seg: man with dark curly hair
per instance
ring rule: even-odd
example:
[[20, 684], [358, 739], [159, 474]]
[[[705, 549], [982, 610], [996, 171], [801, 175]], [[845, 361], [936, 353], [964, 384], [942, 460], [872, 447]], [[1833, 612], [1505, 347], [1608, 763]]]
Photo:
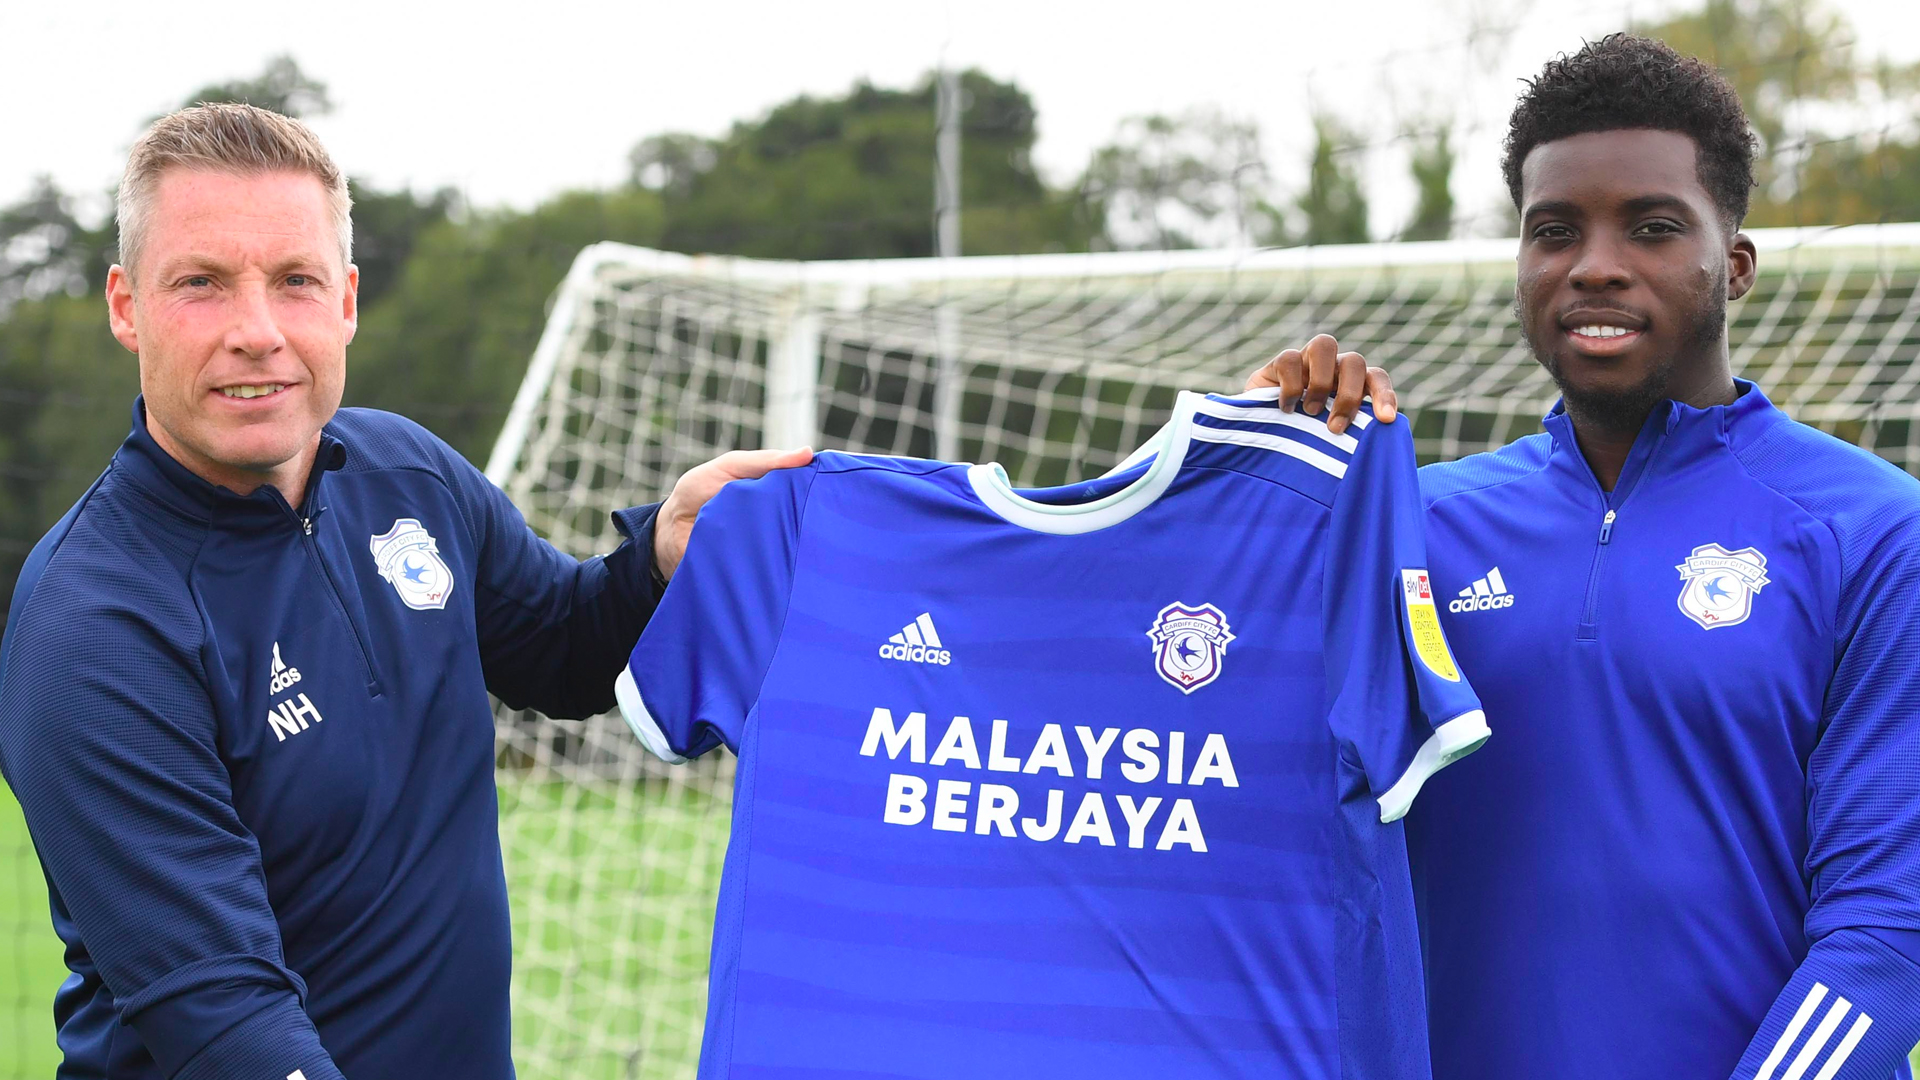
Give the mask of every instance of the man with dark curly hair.
[[[1873, 455], [1791, 420], [1730, 368], [1726, 309], [1755, 282], [1756, 246], [1739, 231], [1753, 183], [1753, 144], [1737, 94], [1712, 68], [1647, 38], [1614, 34], [1548, 64], [1513, 111], [1504, 172], [1522, 221], [1514, 305], [1523, 336], [1563, 394], [1539, 433], [1500, 450], [1421, 470], [1434, 582], [1451, 598], [1444, 627], [1497, 735], [1483, 751], [1434, 779], [1407, 824], [1424, 927], [1434, 1080], [1721, 1080], [1885, 1080], [1910, 1076], [1906, 1058], [1920, 1031], [1920, 483]], [[1365, 365], [1326, 336], [1283, 354], [1250, 381], [1314, 402]]]

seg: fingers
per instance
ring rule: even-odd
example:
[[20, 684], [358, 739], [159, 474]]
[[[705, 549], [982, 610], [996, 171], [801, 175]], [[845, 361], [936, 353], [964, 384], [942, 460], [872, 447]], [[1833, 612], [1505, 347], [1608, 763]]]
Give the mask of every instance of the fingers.
[[[1299, 401], [1300, 411], [1310, 416], [1319, 414], [1336, 388], [1340, 356], [1336, 340], [1331, 335], [1321, 334], [1309, 341], [1304, 351], [1306, 382]], [[1284, 394], [1282, 408], [1286, 408]]]
[[712, 460], [689, 470], [676, 481], [656, 517], [653, 543], [655, 563], [663, 578], [670, 579], [681, 561], [700, 510], [725, 485], [735, 480], [756, 479], [775, 469], [804, 466], [812, 460], [813, 452], [809, 446], [790, 450], [770, 449], [727, 452]]
[[1366, 390], [1367, 370], [1364, 360], [1358, 353], [1343, 353], [1338, 356], [1336, 367], [1336, 390], [1329, 407], [1328, 430], [1334, 434], [1340, 434], [1348, 428], [1357, 414]]
[[1245, 389], [1250, 390], [1273, 387], [1281, 388], [1281, 400], [1285, 402], [1298, 395], [1304, 384], [1302, 374], [1302, 352], [1297, 349], [1289, 349], [1281, 352], [1246, 380]]
[[724, 481], [739, 479], [756, 479], [775, 469], [804, 466], [812, 460], [813, 452], [810, 446], [787, 450], [773, 449], [730, 451], [713, 461], [724, 476]]
[[1367, 394], [1372, 399], [1376, 416], [1381, 422], [1390, 423], [1397, 417], [1397, 396], [1394, 390], [1391, 377], [1385, 369], [1377, 367], [1368, 367], [1366, 371]]

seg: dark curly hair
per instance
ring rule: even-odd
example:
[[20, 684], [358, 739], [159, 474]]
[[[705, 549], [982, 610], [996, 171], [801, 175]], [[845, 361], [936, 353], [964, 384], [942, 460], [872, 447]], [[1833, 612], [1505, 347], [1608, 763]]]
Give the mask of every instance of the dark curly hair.
[[1585, 44], [1577, 53], [1551, 60], [1528, 86], [1511, 115], [1502, 169], [1516, 209], [1521, 206], [1521, 165], [1537, 145], [1584, 133], [1636, 128], [1670, 131], [1688, 135], [1697, 147], [1698, 176], [1731, 230], [1737, 228], [1747, 213], [1752, 186], [1755, 145], [1738, 93], [1713, 67], [1695, 58], [1684, 57], [1662, 42], [1630, 33], [1616, 33]]

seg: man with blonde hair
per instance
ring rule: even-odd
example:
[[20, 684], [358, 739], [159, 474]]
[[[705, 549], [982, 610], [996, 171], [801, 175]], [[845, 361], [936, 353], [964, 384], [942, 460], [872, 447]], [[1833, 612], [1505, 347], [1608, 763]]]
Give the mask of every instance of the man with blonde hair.
[[490, 691], [512, 705], [577, 718], [612, 708], [614, 680], [681, 554], [697, 508], [726, 480], [808, 460], [807, 452], [731, 454], [687, 473], [662, 506], [614, 512], [626, 542], [606, 557], [574, 561], [535, 536], [506, 497], [447, 445], [410, 420], [377, 411], [339, 408], [357, 311], [347, 181], [313, 134], [297, 121], [246, 105], [207, 105], [163, 117], [134, 145], [119, 195], [121, 258], [106, 287], [112, 332], [138, 359], [142, 386], [131, 433], [102, 476], [35, 549], [21, 572], [0, 654], [0, 770], [22, 803], [48, 882], [53, 916], [72, 972], [54, 1001], [65, 1076], [236, 1078], [510, 1077], [508, 998], [510, 938], [494, 785]]

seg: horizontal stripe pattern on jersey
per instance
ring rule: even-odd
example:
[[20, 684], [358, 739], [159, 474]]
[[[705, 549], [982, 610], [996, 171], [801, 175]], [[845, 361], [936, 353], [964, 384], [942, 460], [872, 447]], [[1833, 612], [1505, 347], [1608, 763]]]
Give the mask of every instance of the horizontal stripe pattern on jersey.
[[1427, 1074], [1418, 950], [1400, 817], [1427, 776], [1486, 737], [1477, 702], [1445, 652], [1427, 579], [1408, 426], [1371, 423], [1336, 436], [1322, 420], [1281, 411], [1270, 393], [1231, 399], [1183, 394], [1170, 425], [1113, 475], [1068, 488], [1016, 492], [996, 467], [822, 453], [811, 466], [729, 486], [704, 510], [683, 564], [618, 686], [622, 710], [643, 741], [674, 761], [726, 746], [739, 753], [733, 832], [722, 877], [702, 1077], [1286, 1077], [1301, 1080], [1414, 1080]]

